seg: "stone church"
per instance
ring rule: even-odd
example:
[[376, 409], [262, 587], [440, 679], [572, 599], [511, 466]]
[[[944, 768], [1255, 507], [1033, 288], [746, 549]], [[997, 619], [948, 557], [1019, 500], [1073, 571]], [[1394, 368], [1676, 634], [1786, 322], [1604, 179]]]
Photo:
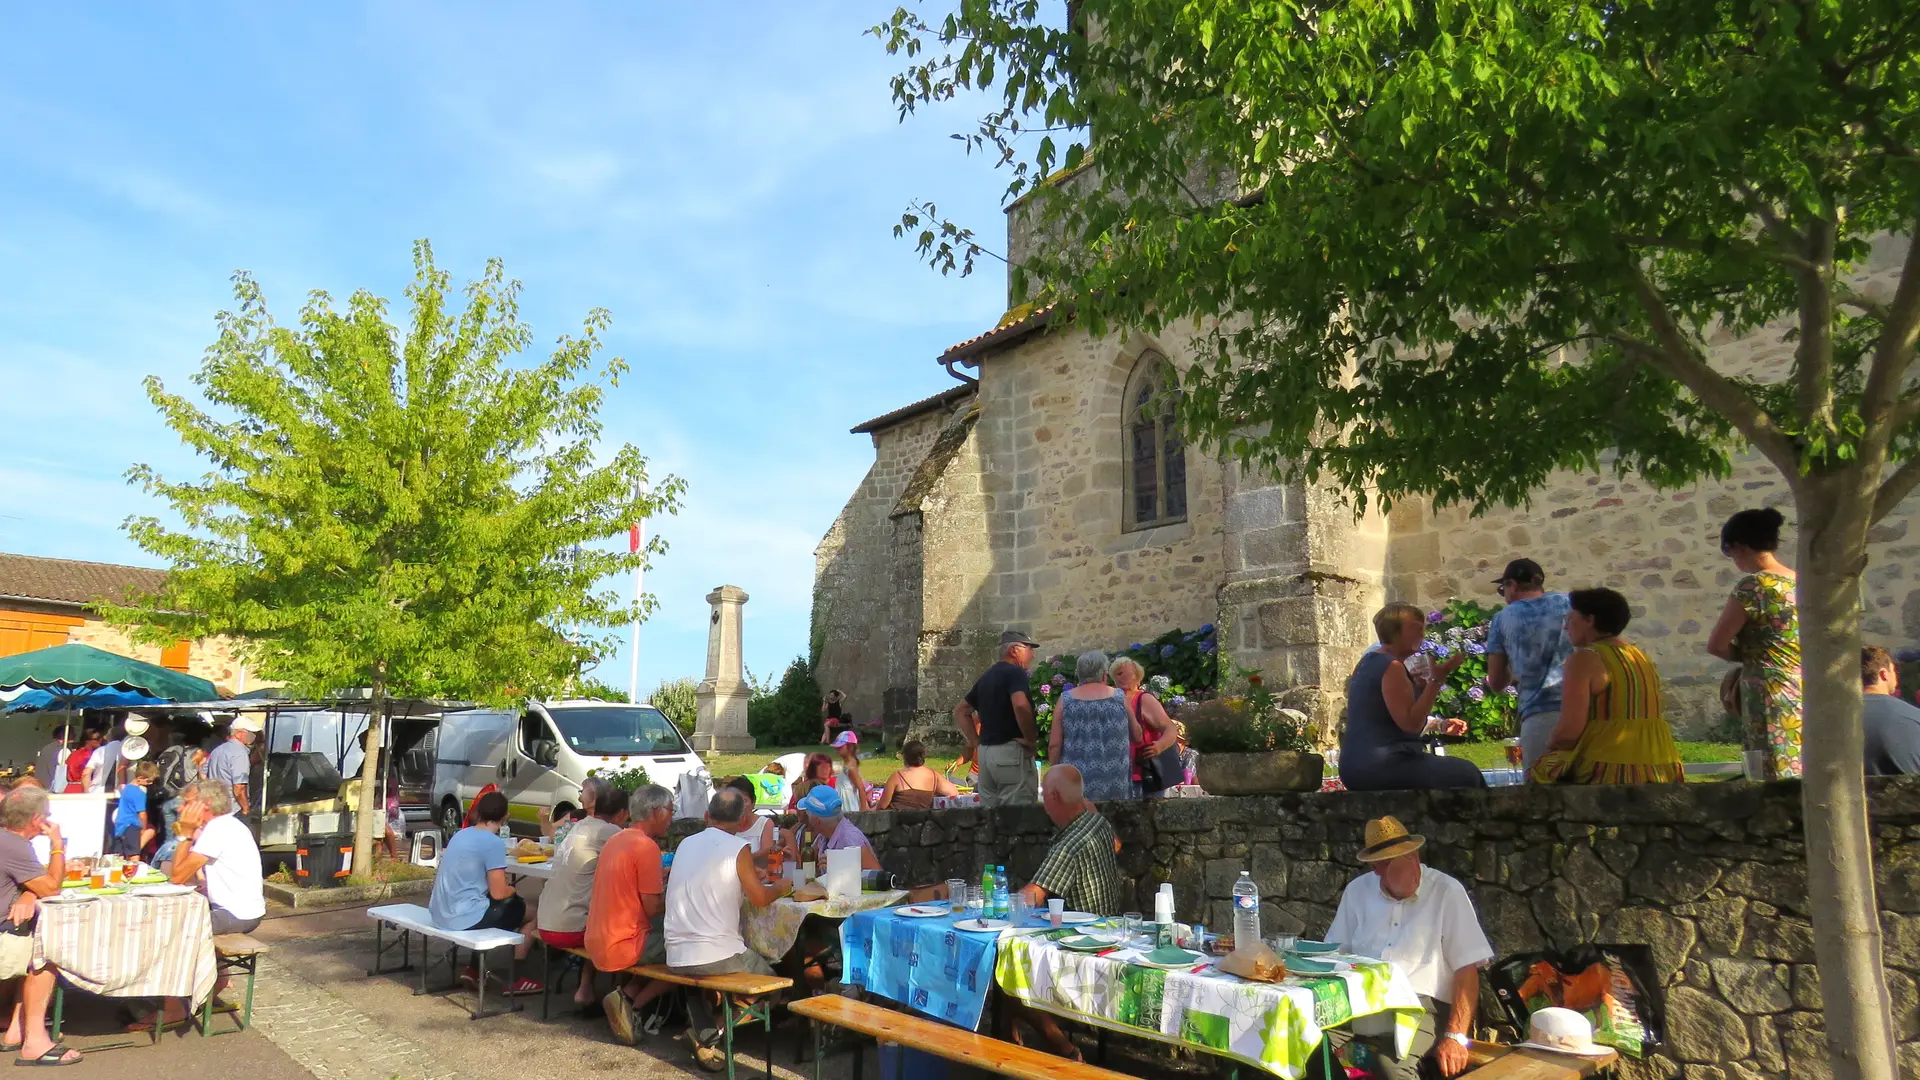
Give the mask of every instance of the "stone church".
[[[817, 548], [812, 640], [821, 688], [841, 688], [856, 716], [882, 715], [889, 733], [950, 731], [949, 713], [994, 654], [999, 632], [1013, 626], [1037, 635], [1044, 655], [1126, 646], [1172, 629], [1218, 624], [1222, 651], [1244, 667], [1258, 669], [1332, 733], [1343, 703], [1345, 679], [1372, 638], [1370, 615], [1389, 599], [1435, 607], [1454, 596], [1498, 603], [1491, 580], [1512, 557], [1531, 556], [1546, 568], [1550, 590], [1605, 585], [1627, 594], [1636, 613], [1628, 635], [1649, 651], [1665, 678], [1669, 716], [1681, 735], [1704, 735], [1722, 720], [1716, 689], [1726, 665], [1705, 653], [1705, 638], [1738, 574], [1718, 550], [1718, 527], [1736, 509], [1777, 505], [1790, 519], [1782, 557], [1791, 558], [1791, 495], [1784, 481], [1758, 456], [1742, 457], [1728, 480], [1667, 492], [1609, 474], [1558, 474], [1524, 507], [1474, 517], [1458, 506], [1435, 511], [1415, 501], [1359, 516], [1333, 491], [1252, 474], [1183, 444], [1168, 415], [1140, 408], [1194, 359], [1184, 340], [1089, 335], [1061, 311], [1015, 307], [992, 328], [936, 357], [953, 385], [851, 429], [873, 441], [874, 463]], [[1920, 500], [1910, 499], [1872, 533], [1863, 638], [1895, 649], [1920, 643], [1920, 580], [1905, 577], [1920, 544], [1909, 532]], [[1776, 330], [1712, 342], [1716, 369], [1757, 374], [1784, 371], [1793, 347]], [[1864, 287], [1890, 293], [1906, 245], [1892, 240], [1879, 245], [1865, 271]], [[1008, 250], [1016, 256], [1029, 242], [1017, 205], [1010, 211]]]

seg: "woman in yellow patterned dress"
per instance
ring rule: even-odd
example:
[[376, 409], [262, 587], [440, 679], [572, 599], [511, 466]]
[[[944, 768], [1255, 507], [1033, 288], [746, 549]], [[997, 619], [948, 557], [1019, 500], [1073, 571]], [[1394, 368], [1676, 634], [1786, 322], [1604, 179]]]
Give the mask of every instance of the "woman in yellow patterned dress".
[[1745, 575], [1736, 584], [1708, 640], [1707, 651], [1714, 656], [1741, 663], [1740, 700], [1744, 731], [1744, 749], [1767, 751], [1766, 779], [1798, 778], [1801, 774], [1802, 682], [1795, 571], [1775, 557], [1783, 517], [1777, 510], [1766, 508], [1741, 511], [1729, 517], [1721, 532], [1721, 549]]
[[1630, 620], [1629, 602], [1618, 592], [1602, 588], [1572, 591], [1566, 624], [1568, 639], [1575, 649], [1564, 664], [1561, 717], [1550, 738], [1548, 752], [1534, 765], [1530, 778], [1541, 783], [1614, 784], [1683, 783], [1685, 771], [1664, 714], [1661, 678], [1652, 662], [1638, 647], [1620, 637]]

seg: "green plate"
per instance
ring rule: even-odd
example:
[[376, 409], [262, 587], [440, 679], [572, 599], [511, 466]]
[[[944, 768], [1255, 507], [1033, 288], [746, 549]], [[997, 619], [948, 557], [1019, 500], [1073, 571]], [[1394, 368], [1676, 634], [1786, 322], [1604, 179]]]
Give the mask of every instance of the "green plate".
[[1335, 964], [1324, 961], [1315, 960], [1289, 953], [1283, 959], [1290, 974], [1332, 974], [1339, 970]]
[[1059, 939], [1056, 943], [1059, 947], [1070, 951], [1081, 952], [1100, 952], [1117, 946], [1116, 941], [1083, 935], [1075, 935]]
[[1307, 955], [1339, 951], [1340, 945], [1320, 941], [1296, 940], [1294, 947], [1291, 952], [1303, 955]]
[[167, 883], [169, 879], [166, 874], [156, 873], [146, 874], [129, 880], [129, 884], [158, 884]]
[[1140, 959], [1151, 965], [1168, 967], [1190, 965], [1198, 963], [1204, 958], [1199, 954], [1175, 947], [1164, 946], [1142, 955]]

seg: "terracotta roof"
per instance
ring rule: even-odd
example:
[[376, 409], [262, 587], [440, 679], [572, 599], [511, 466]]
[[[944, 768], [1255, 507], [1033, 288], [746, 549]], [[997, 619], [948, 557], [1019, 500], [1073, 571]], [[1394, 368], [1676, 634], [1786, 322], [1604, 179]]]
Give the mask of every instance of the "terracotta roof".
[[939, 356], [938, 362], [943, 363], [965, 359], [995, 347], [1011, 344], [1046, 328], [1054, 315], [1057, 305], [1050, 304], [1037, 308], [1027, 305], [1021, 305], [1009, 310], [992, 330], [952, 346]]
[[102, 599], [123, 603], [131, 592], [155, 592], [162, 586], [167, 572], [157, 569], [111, 564], [0, 553], [0, 598], [77, 606], [85, 606]]
[[951, 404], [973, 393], [975, 388], [970, 384], [958, 384], [946, 390], [866, 421], [850, 429], [850, 433], [857, 434], [869, 433]]

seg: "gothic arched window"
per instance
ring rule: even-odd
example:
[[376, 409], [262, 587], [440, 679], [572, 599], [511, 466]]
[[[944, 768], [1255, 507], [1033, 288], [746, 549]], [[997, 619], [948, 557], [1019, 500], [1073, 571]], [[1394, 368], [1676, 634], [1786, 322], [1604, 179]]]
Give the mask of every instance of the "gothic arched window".
[[1185, 449], [1177, 428], [1175, 415], [1178, 398], [1178, 380], [1170, 364], [1157, 353], [1148, 352], [1139, 358], [1128, 380], [1122, 415], [1122, 431], [1125, 462], [1126, 527], [1132, 530], [1185, 521], [1187, 512]]

